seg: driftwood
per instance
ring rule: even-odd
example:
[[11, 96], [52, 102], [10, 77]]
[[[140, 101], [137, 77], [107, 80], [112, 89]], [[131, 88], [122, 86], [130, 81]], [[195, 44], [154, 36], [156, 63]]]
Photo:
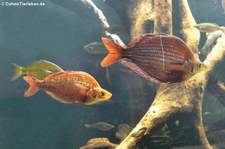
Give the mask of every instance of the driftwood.
[[[131, 132], [115, 149], [128, 149], [132, 148], [146, 135], [151, 136], [164, 125], [166, 121], [170, 120], [173, 116], [178, 114], [184, 116], [187, 120], [186, 125], [188, 129], [189, 135], [188, 133], [185, 135], [189, 136], [193, 146], [201, 146], [201, 148], [210, 149], [212, 148], [209, 143], [206, 137], [202, 121], [202, 101], [204, 92], [208, 78], [209, 73], [213, 70], [214, 66], [220, 61], [221, 61], [225, 53], [225, 35], [223, 35], [204, 61], [204, 64], [208, 67], [208, 71], [201, 72], [197, 74], [185, 82], [168, 84], [161, 84], [158, 90], [154, 101], [146, 113], [136, 126]], [[175, 0], [174, 3], [178, 3], [181, 15], [181, 32], [185, 41], [188, 45], [194, 52], [198, 59], [198, 45], [200, 38], [200, 33], [192, 26], [196, 24], [191, 12], [187, 0]], [[154, 33], [162, 33], [172, 34], [172, 0], [163, 1], [159, 0], [154, 0]]]
[[86, 146], [80, 147], [80, 149], [85, 149], [100, 148], [105, 147], [110, 148], [114, 148], [118, 145], [112, 143], [107, 139], [109, 138], [93, 138], [95, 139], [91, 139], [88, 141]]
[[129, 15], [131, 22], [132, 20], [131, 29], [131, 37], [133, 38], [138, 37], [143, 34], [147, 32], [150, 32], [149, 30], [147, 31], [145, 28], [146, 23], [148, 26], [150, 21], [153, 21], [154, 16], [153, 11], [154, 7], [153, 4], [153, 0], [138, 0], [134, 6], [130, 7], [129, 11]]
[[154, 33], [163, 33], [172, 34], [172, 0], [163, 1], [161, 0], [155, 0], [154, 3], [154, 20]]
[[219, 102], [220, 100], [220, 102], [224, 107], [225, 105], [225, 87], [223, 83], [219, 81], [212, 77], [209, 77], [208, 85], [209, 84], [206, 88], [213, 96], [214, 94], [214, 98], [215, 96]]
[[109, 32], [106, 30], [110, 28], [110, 27], [108, 23], [106, 18], [100, 9], [98, 9], [94, 3], [90, 0], [81, 0], [82, 2], [83, 3], [92, 9], [93, 9], [94, 13], [98, 16], [99, 19], [101, 24], [105, 30], [105, 34], [113, 39], [114, 42], [121, 46], [125, 48], [126, 47], [125, 45], [122, 41], [118, 35], [109, 33]]

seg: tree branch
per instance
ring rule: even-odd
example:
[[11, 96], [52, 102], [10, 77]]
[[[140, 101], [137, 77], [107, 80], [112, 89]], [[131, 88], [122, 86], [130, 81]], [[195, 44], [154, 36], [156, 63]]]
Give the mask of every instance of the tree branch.
[[88, 149], [101, 148], [105, 147], [110, 148], [114, 148], [118, 145], [113, 143], [112, 143], [107, 139], [109, 138], [93, 138], [95, 139], [90, 139], [87, 143], [87, 145], [79, 148], [80, 149]]
[[198, 47], [200, 39], [200, 34], [199, 30], [194, 27], [195, 24], [196, 26], [196, 22], [192, 15], [191, 11], [188, 4], [187, 0], [177, 0], [174, 2], [178, 2], [178, 6], [181, 8], [179, 10], [182, 17], [180, 18], [182, 19], [181, 24], [181, 32], [185, 41], [189, 47], [190, 48], [192, 49], [196, 56], [198, 56]]
[[105, 30], [105, 34], [113, 39], [115, 43], [116, 43], [121, 46], [125, 48], [126, 46], [122, 41], [118, 35], [114, 34], [112, 34], [107, 31], [106, 30], [110, 28], [110, 25], [108, 23], [106, 18], [100, 9], [98, 9], [96, 5], [90, 0], [81, 0], [83, 3], [93, 9], [94, 13], [98, 16], [99, 19], [101, 24]]
[[208, 80], [208, 84], [210, 85], [207, 85], [206, 89], [215, 97], [216, 97], [219, 102], [224, 106], [225, 106], [225, 88], [224, 84], [220, 82], [211, 76], [210, 76]]
[[129, 9], [129, 15], [132, 22], [131, 27], [131, 37], [133, 38], [138, 37], [145, 33], [146, 32], [145, 27], [146, 24], [151, 25], [147, 23], [149, 22], [147, 21], [152, 21], [154, 17], [153, 10], [153, 0], [138, 0], [134, 6]]
[[172, 1], [170, 0], [164, 0], [166, 1], [160, 0], [155, 0], [154, 3], [154, 33], [163, 33], [172, 34]]
[[205, 60], [204, 63], [205, 64], [207, 65], [209, 72], [208, 70], [207, 75], [211, 70], [212, 72], [212, 70], [217, 63], [223, 59], [225, 52], [225, 36], [223, 33], [222, 37], [220, 37], [217, 41], [217, 43], [212, 50], [208, 55]]

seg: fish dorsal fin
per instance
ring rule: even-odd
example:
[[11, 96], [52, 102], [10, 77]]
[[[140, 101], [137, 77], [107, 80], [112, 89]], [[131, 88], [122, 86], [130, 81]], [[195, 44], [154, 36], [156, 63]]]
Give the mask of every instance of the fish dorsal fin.
[[131, 69], [144, 78], [149, 80], [155, 83], [163, 83], [161, 81], [151, 76], [146, 72], [143, 70], [137, 65], [130, 60], [127, 59], [125, 60], [124, 61], [130, 69]]
[[96, 81], [94, 77], [87, 73], [82, 71], [77, 71], [78, 74], [79, 72], [79, 76], [80, 75], [85, 78], [86, 78], [86, 81], [89, 82], [90, 82], [90, 83], [93, 89], [94, 88], [100, 87], [99, 83]]
[[33, 66], [42, 65], [49, 67], [47, 66], [55, 66], [55, 69], [56, 67], [59, 71], [63, 71], [63, 69], [54, 63], [46, 60], [40, 59], [42, 60], [36, 61], [35, 61], [29, 66]]
[[131, 47], [135, 45], [145, 39], [151, 40], [157, 38], [161, 36], [159, 35], [168, 35], [164, 33], [159, 34], [155, 34], [149, 33], [147, 34], [145, 34], [137, 38], [132, 39], [131, 41], [127, 46], [127, 47]]
[[136, 37], [137, 38], [133, 38], [129, 44], [128, 43], [127, 47], [131, 47], [140, 41], [140, 38]]
[[152, 38], [150, 39], [154, 38], [155, 34], [154, 34], [148, 33], [150, 34], [145, 34], [139, 37], [133, 38], [129, 44], [128, 43], [127, 47], [131, 47], [135, 45], [141, 41], [146, 38]]
[[219, 25], [215, 23], [211, 23], [212, 25], [219, 28], [220, 26]]

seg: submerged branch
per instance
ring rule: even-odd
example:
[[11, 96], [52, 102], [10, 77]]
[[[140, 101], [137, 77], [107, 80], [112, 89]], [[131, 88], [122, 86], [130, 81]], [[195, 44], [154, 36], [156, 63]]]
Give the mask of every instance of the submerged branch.
[[188, 4], [187, 0], [177, 0], [174, 2], [178, 2], [178, 4], [180, 8], [180, 13], [182, 17], [180, 18], [182, 19], [181, 24], [181, 32], [185, 41], [190, 48], [192, 49], [196, 56], [197, 58], [198, 54], [198, 47], [200, 39], [200, 34], [199, 30], [194, 27], [195, 24], [196, 26], [196, 22], [193, 16], [192, 15], [191, 11]]
[[108, 23], [106, 18], [100, 9], [98, 9], [98, 7], [90, 0], [81, 0], [83, 3], [93, 9], [94, 12], [98, 17], [101, 23], [101, 24], [105, 30], [105, 34], [113, 39], [115, 43], [116, 43], [121, 46], [125, 48], [126, 46], [122, 41], [118, 35], [114, 34], [112, 34], [107, 31], [106, 30], [110, 28], [110, 25]]
[[159, 0], [155, 0], [154, 3], [154, 33], [163, 33], [172, 34], [172, 2], [171, 0], [165, 1]]
[[212, 70], [217, 63], [222, 60], [225, 54], [225, 36], [223, 33], [222, 37], [220, 37], [217, 41], [217, 43], [212, 50], [208, 55], [204, 62], [204, 63], [208, 68], [209, 72], [208, 73]]
[[[138, 37], [145, 33], [146, 31], [145, 27], [148, 25], [147, 28], [150, 28], [150, 24], [152, 20], [153, 21], [154, 14], [153, 13], [153, 0], [137, 0], [135, 6], [134, 6], [129, 9], [129, 15], [132, 22], [131, 27], [131, 37], [133, 38]], [[148, 32], [150, 32], [149, 29]]]
[[108, 138], [93, 138], [95, 139], [90, 139], [87, 143], [87, 145], [79, 148], [80, 149], [88, 149], [103, 148], [114, 148], [118, 145], [117, 144], [111, 143]]
[[216, 97], [219, 102], [224, 106], [225, 106], [225, 88], [224, 83], [219, 82], [219, 81], [212, 77], [209, 77], [208, 81], [209, 79], [208, 84], [209, 84], [206, 89], [215, 97]]
[[224, 93], [225, 91], [225, 87], [224, 83], [220, 82], [217, 83], [217, 84], [221, 91], [222, 90]]

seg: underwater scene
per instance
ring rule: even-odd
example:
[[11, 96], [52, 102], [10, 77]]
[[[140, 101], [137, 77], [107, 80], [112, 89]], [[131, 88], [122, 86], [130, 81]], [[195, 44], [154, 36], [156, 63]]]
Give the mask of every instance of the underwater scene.
[[114, 149], [225, 149], [225, 30], [225, 0], [86, 0], [0, 0], [0, 145], [0, 149]]

